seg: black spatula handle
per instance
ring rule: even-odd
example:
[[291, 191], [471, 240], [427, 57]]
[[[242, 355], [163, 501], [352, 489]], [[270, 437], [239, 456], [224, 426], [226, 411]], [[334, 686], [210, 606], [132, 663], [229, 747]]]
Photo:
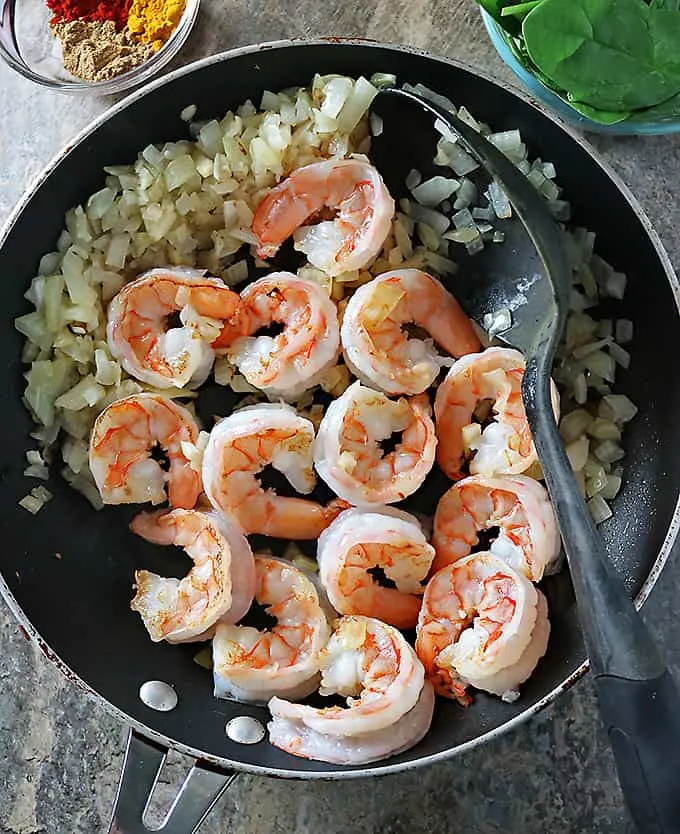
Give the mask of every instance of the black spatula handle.
[[559, 524], [568, 558], [585, 642], [595, 680], [601, 716], [610, 740], [625, 801], [641, 834], [678, 834], [680, 830], [680, 697], [676, 685], [661, 658], [654, 641], [626, 591], [609, 558], [583, 499], [578, 490], [551, 411], [547, 373], [529, 361], [522, 384], [527, 414]]
[[668, 671], [655, 679], [635, 680], [609, 675], [599, 675], [595, 678], [601, 712], [615, 758], [621, 787], [630, 811], [640, 831], [646, 834], [666, 834], [680, 831], [680, 766], [677, 742], [680, 735], [680, 714], [677, 689]]
[[391, 88], [380, 93], [408, 99], [445, 123], [480, 161], [503, 188], [536, 247], [554, 291], [556, 306], [535, 328], [525, 350], [527, 361], [522, 388], [525, 408], [568, 557], [584, 637], [599, 696], [600, 711], [612, 744], [624, 798], [642, 834], [680, 834], [680, 697], [653, 640], [612, 565], [577, 485], [554, 419], [550, 393], [551, 364], [565, 323], [571, 279], [561, 234], [538, 193], [512, 163], [477, 131], [438, 105], [407, 91]]

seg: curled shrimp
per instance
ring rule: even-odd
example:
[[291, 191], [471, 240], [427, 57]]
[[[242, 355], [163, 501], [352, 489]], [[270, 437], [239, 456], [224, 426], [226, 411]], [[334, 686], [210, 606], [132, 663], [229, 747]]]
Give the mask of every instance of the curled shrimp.
[[202, 471], [205, 491], [214, 508], [233, 516], [246, 534], [257, 533], [289, 539], [316, 539], [320, 533], [346, 505], [342, 502], [332, 502], [325, 507], [313, 501], [294, 497], [283, 497], [262, 488], [256, 476], [268, 465], [282, 473], [298, 493], [307, 494], [313, 490], [316, 481], [313, 468], [312, 451], [314, 439], [314, 427], [310, 421], [297, 415], [293, 408], [284, 404], [263, 404], [244, 408], [220, 421], [212, 430], [203, 458]]
[[[228, 344], [228, 356], [250, 384], [264, 391], [271, 397], [294, 397], [316, 384], [325, 370], [336, 361], [339, 347], [339, 327], [336, 307], [321, 287], [315, 282], [304, 280], [290, 273], [278, 271], [252, 283], [241, 293], [241, 304], [235, 322], [227, 325], [212, 346], [218, 348]], [[257, 331], [275, 323], [283, 324], [283, 331], [276, 336], [258, 335]]]
[[[185, 408], [166, 397], [149, 393], [140, 393], [115, 401], [104, 409], [96, 419], [90, 438], [89, 457], [90, 469], [105, 504], [137, 503], [163, 504], [167, 497], [172, 507], [193, 509], [201, 490], [201, 478], [182, 449], [182, 442], [195, 445], [200, 431], [191, 413]], [[170, 467], [166, 472], [159, 461], [153, 459], [152, 452], [159, 445], [165, 454]]]
[[479, 542], [478, 532], [498, 527], [498, 535], [488, 549], [516, 570], [535, 582], [540, 582], [546, 569], [554, 564], [560, 553], [560, 536], [554, 512], [545, 488], [534, 479], [520, 475], [490, 477], [477, 475], [462, 479], [449, 489], [440, 500], [435, 513], [432, 540], [437, 555], [432, 567], [434, 572], [468, 555]]
[[[522, 401], [521, 386], [525, 363], [522, 353], [512, 349], [491, 347], [479, 353], [466, 355], [456, 361], [437, 390], [435, 404], [438, 444], [437, 461], [447, 476], [455, 480], [464, 477], [463, 468], [468, 450], [474, 453], [469, 465], [470, 473], [475, 475], [518, 474], [526, 470], [538, 459]], [[484, 429], [473, 420], [477, 407], [485, 401], [492, 402], [491, 421]], [[552, 388], [553, 408], [557, 417], [559, 407], [559, 396], [553, 383]]]
[[255, 556], [256, 582], [255, 599], [277, 623], [269, 630], [261, 631], [253, 627], [232, 625], [222, 622], [218, 623], [213, 643], [213, 671], [216, 697], [253, 701], [265, 700], [274, 695], [292, 698], [303, 698], [318, 688], [321, 651], [328, 639], [330, 631], [325, 612], [314, 584], [308, 576], [291, 564], [278, 559]]
[[[306, 255], [310, 263], [332, 276], [365, 267], [380, 251], [389, 232], [394, 214], [394, 203], [377, 170], [362, 157], [340, 160], [326, 160], [298, 168], [291, 175], [269, 191], [257, 207], [251, 229], [258, 239], [258, 255], [263, 258], [272, 257], [286, 239], [293, 235], [295, 248]], [[328, 208], [338, 213], [333, 220], [322, 220], [312, 225], [302, 225]]]
[[[433, 465], [437, 441], [429, 401], [426, 394], [392, 401], [384, 394], [355, 382], [329, 406], [321, 422], [314, 448], [314, 460], [318, 475], [343, 499], [358, 506], [373, 506], [397, 502], [414, 493], [422, 484]], [[401, 438], [392, 452], [384, 453], [379, 443], [401, 433]]]
[[[380, 512], [351, 509], [340, 514], [320, 536], [317, 557], [319, 568], [319, 577], [334, 608], [342, 614], [360, 614], [375, 617], [400, 629], [414, 628], [416, 624], [424, 588], [423, 582], [429, 571], [434, 555], [434, 549], [428, 543], [416, 518], [404, 512], [386, 508]], [[379, 567], [396, 587], [382, 587], [368, 571]]]
[[[403, 269], [385, 273], [358, 288], [346, 305], [341, 330], [341, 339], [346, 363], [360, 380], [389, 394], [418, 394], [424, 392], [437, 378], [444, 362], [434, 346], [433, 339], [452, 356], [456, 357], [479, 350], [480, 344], [471, 322], [456, 300], [437, 279], [417, 269]], [[409, 336], [404, 328], [405, 324], [416, 324], [433, 338], [423, 339]]]
[[135, 572], [136, 593], [130, 608], [139, 613], [153, 641], [176, 643], [209, 639], [218, 620], [237, 622], [249, 610], [255, 591], [255, 566], [252, 552], [247, 541], [236, 525], [217, 513], [178, 509], [168, 512], [141, 513], [130, 524], [132, 531], [154, 544], [182, 546], [195, 565], [183, 580], [163, 577], [145, 570]]
[[427, 585], [417, 627], [416, 650], [437, 693], [466, 705], [471, 701], [465, 690], [469, 685], [511, 701], [517, 697], [518, 688], [531, 674], [546, 650], [550, 629], [545, 598], [526, 577], [511, 568], [497, 556], [488, 552], [480, 552], [464, 558], [437, 572]]
[[[220, 279], [206, 276], [202, 271], [176, 268], [153, 269], [124, 286], [111, 302], [108, 311], [107, 339], [112, 354], [129, 374], [139, 380], [159, 388], [183, 387], [190, 382], [197, 385], [205, 381], [212, 367], [214, 351], [210, 344], [219, 334], [222, 320], [228, 320], [236, 313], [240, 300], [238, 294], [228, 289]], [[181, 325], [168, 328], [168, 319], [176, 313], [180, 314]]]
[[322, 708], [293, 703], [274, 696], [269, 703], [272, 719], [268, 726], [271, 743], [295, 756], [341, 764], [360, 764], [385, 758], [413, 747], [430, 728], [434, 705], [433, 689], [424, 679], [423, 666], [399, 630], [376, 619], [358, 616], [345, 616], [336, 622], [332, 636], [322, 653], [321, 666], [322, 677], [320, 691], [322, 695], [338, 694], [347, 698], [347, 708], [335, 706]]

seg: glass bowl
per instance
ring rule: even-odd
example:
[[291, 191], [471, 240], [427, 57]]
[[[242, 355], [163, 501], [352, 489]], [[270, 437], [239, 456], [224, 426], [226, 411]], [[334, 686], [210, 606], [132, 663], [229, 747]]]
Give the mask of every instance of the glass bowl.
[[117, 93], [147, 81], [174, 57], [187, 39], [197, 17], [200, 0], [187, 0], [182, 18], [164, 45], [145, 62], [128, 71], [105, 81], [90, 82], [74, 77], [64, 69], [59, 40], [52, 34], [49, 25], [52, 13], [47, 6], [46, 0], [0, 0], [0, 55], [10, 67], [25, 77], [48, 88], [67, 93], [91, 93], [101, 95]]
[[645, 122], [629, 122], [625, 121], [609, 125], [597, 123], [577, 111], [533, 75], [516, 57], [509, 43], [507, 34], [497, 22], [484, 10], [480, 9], [485, 26], [496, 51], [513, 73], [529, 90], [531, 94], [557, 114], [561, 118], [582, 130], [611, 135], [639, 135], [668, 134], [680, 132], [680, 119], [673, 119]]

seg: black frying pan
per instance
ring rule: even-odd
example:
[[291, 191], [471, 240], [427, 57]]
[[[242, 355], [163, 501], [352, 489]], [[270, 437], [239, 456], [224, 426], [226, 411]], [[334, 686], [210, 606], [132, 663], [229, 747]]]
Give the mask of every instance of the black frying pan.
[[[53, 248], [66, 210], [102, 186], [104, 165], [131, 161], [146, 144], [185, 137], [188, 129], [178, 116], [184, 106], [196, 103], [201, 117], [219, 116], [248, 97], [258, 102], [261, 91], [308, 83], [315, 72], [369, 75], [377, 71], [396, 73], [401, 81], [421, 82], [464, 104], [499, 130], [519, 127], [533, 154], [555, 161], [577, 222], [597, 232], [598, 253], [629, 275], [630, 287], [619, 313], [635, 321], [632, 368], [621, 376], [622, 387], [640, 407], [640, 414], [626, 431], [627, 482], [613, 505], [615, 515], [600, 528], [610, 554], [641, 604], [658, 577], [676, 533], [680, 461], [675, 451], [680, 445], [680, 366], [662, 346], [678, 328], [677, 281], [667, 258], [641, 210], [612, 172], [602, 166], [582, 142], [524, 99], [458, 65], [411, 51], [364, 43], [313, 42], [252, 47], [201, 61], [134, 95], [95, 122], [48, 169], [9, 220], [0, 247], [0, 299], [5, 321], [0, 335], [8, 385], [0, 460], [0, 496], [5, 547], [2, 557], [2, 593], [30, 635], [69, 677], [133, 728], [113, 830], [125, 834], [144, 831], [140, 815], [166, 748], [173, 747], [199, 759], [166, 831], [191, 832], [237, 770], [299, 778], [344, 778], [387, 773], [451, 756], [504, 731], [543, 707], [584, 674], [585, 658], [569, 577], [565, 572], [544, 582], [553, 622], [549, 651], [513, 705], [479, 693], [467, 711], [449, 702], [438, 705], [431, 731], [420, 744], [404, 754], [365, 768], [344, 768], [292, 757], [262, 741], [251, 744], [250, 728], [232, 724], [231, 739], [224, 728], [235, 717], [248, 716], [266, 724], [266, 709], [213, 699], [211, 676], [192, 661], [197, 646], [152, 645], [138, 618], [129, 611], [133, 572], [142, 566], [166, 575], [185, 573], [183, 556], [147, 546], [128, 532], [126, 523], [134, 508], [108, 508], [97, 514], [55, 474], [48, 486], [55, 496], [35, 518], [16, 505], [30, 486], [22, 475], [31, 421], [22, 404], [21, 337], [13, 330], [12, 319], [28, 310], [23, 296], [42, 254]], [[378, 165], [392, 191], [399, 197], [405, 172], [432, 156], [431, 130], [415, 118], [404, 124], [391, 149], [383, 142]], [[168, 681], [178, 693], [178, 706], [168, 713], [151, 710], [139, 698], [140, 684], [150, 680]], [[233, 403], [223, 389], [205, 396], [205, 411], [226, 413]], [[443, 485], [432, 481], [425, 502], [431, 510]]]

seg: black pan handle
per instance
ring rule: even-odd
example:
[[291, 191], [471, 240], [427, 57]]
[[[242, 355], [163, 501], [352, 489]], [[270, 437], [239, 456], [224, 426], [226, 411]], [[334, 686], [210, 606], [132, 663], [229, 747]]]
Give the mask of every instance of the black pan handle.
[[147, 834], [151, 831], [160, 831], [164, 834], [195, 834], [220, 797], [236, 778], [237, 774], [229, 771], [222, 771], [197, 761], [186, 776], [161, 827], [152, 830], [143, 823], [143, 817], [165, 761], [168, 750], [162, 746], [146, 739], [133, 730], [130, 730], [124, 762], [108, 834]]

